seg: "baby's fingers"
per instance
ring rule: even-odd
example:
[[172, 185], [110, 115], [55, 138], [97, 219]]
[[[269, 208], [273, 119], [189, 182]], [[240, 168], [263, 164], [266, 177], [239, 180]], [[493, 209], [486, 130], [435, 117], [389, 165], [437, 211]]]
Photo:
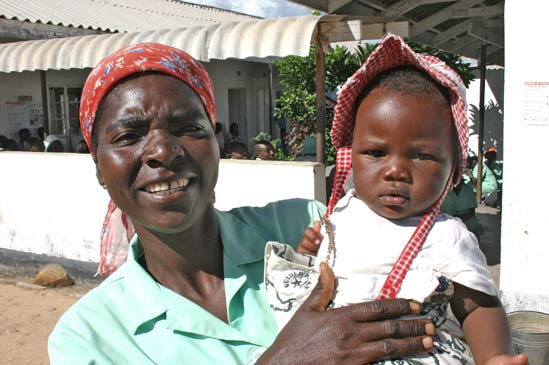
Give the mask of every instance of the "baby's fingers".
[[[316, 227], [307, 228], [302, 239], [297, 248], [297, 251], [300, 253], [315, 255], [318, 251], [322, 240], [322, 236], [319, 232], [319, 227], [317, 232]], [[315, 222], [315, 226], [318, 223], [320, 222]]]
[[491, 358], [491, 359], [487, 361], [487, 365], [528, 365], [528, 356], [525, 354], [511, 355], [506, 354], [502, 355], [499, 355]]

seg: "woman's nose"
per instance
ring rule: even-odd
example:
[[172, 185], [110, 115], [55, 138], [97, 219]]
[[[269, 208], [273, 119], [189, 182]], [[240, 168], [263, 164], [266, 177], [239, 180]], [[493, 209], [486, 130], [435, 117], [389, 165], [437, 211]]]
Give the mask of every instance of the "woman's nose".
[[406, 163], [403, 159], [396, 157], [387, 160], [387, 164], [385, 168], [384, 175], [384, 179], [388, 181], [394, 181], [409, 182], [411, 178], [411, 175], [408, 167]]
[[183, 157], [183, 149], [178, 142], [176, 137], [168, 131], [161, 129], [149, 130], [146, 137], [143, 158], [143, 162], [152, 168], [163, 167], [169, 168], [179, 159]]

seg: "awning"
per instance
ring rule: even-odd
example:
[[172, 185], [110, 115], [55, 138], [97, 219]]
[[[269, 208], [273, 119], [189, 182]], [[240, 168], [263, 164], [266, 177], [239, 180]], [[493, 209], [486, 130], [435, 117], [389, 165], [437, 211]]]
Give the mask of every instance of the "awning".
[[103, 58], [117, 50], [126, 46], [143, 42], [156, 42], [177, 47], [187, 52], [200, 61], [234, 58], [241, 59], [263, 59], [284, 57], [290, 55], [306, 56], [309, 52], [310, 45], [319, 22], [323, 17], [324, 22], [342, 19], [338, 16], [332, 17], [306, 16], [272, 19], [265, 19], [241, 22], [232, 22], [207, 26], [171, 29], [130, 33], [119, 33], [19, 42], [0, 44], [0, 72], [10, 72], [43, 70], [80, 69], [93, 67]]

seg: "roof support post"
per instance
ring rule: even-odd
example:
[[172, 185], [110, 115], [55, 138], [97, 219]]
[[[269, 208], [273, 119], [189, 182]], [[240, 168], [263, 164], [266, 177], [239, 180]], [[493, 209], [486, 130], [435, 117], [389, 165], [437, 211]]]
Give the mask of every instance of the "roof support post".
[[486, 42], [481, 43], [480, 58], [480, 81], [479, 104], [479, 120], [478, 151], [477, 174], [477, 180], [476, 195], [477, 203], [481, 203], [482, 185], [483, 154], [484, 130], [484, 122], [485, 100], [485, 90], [486, 68]]
[[[268, 104], [269, 110], [269, 132], [271, 136], [272, 138], [273, 136], [273, 126], [274, 122], [273, 111], [273, 66], [272, 64], [268, 64], [268, 96], [269, 100]], [[282, 141], [282, 136], [281, 139]]]
[[326, 113], [325, 90], [325, 54], [324, 49], [326, 45], [321, 33], [319, 32], [315, 43], [316, 45], [316, 162], [325, 163], [325, 125]]
[[42, 102], [43, 122], [43, 126], [47, 134], [50, 134], [49, 126], [48, 109], [48, 104], [47, 93], [48, 95], [47, 84], [46, 71], [39, 71], [40, 73], [40, 78], [41, 96]]

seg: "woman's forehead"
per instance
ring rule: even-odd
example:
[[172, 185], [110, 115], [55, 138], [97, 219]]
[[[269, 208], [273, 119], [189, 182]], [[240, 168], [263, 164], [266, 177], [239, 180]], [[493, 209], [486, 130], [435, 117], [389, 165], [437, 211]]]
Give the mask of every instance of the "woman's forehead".
[[194, 90], [184, 82], [171, 76], [159, 73], [148, 73], [146, 74], [139, 74], [122, 80], [111, 89], [103, 99], [101, 103], [103, 107], [110, 107], [115, 106], [121, 102], [128, 103], [134, 103], [140, 105], [157, 102], [165, 98], [173, 98], [188, 101], [202, 105], [202, 100]]
[[168, 75], [158, 74], [146, 74], [122, 80], [104, 98], [100, 106], [97, 118], [101, 125], [121, 118], [135, 116], [146, 119], [153, 118], [158, 114], [167, 113], [182, 115], [182, 113], [203, 114], [209, 122], [209, 119], [201, 99], [192, 88], [182, 81]]

